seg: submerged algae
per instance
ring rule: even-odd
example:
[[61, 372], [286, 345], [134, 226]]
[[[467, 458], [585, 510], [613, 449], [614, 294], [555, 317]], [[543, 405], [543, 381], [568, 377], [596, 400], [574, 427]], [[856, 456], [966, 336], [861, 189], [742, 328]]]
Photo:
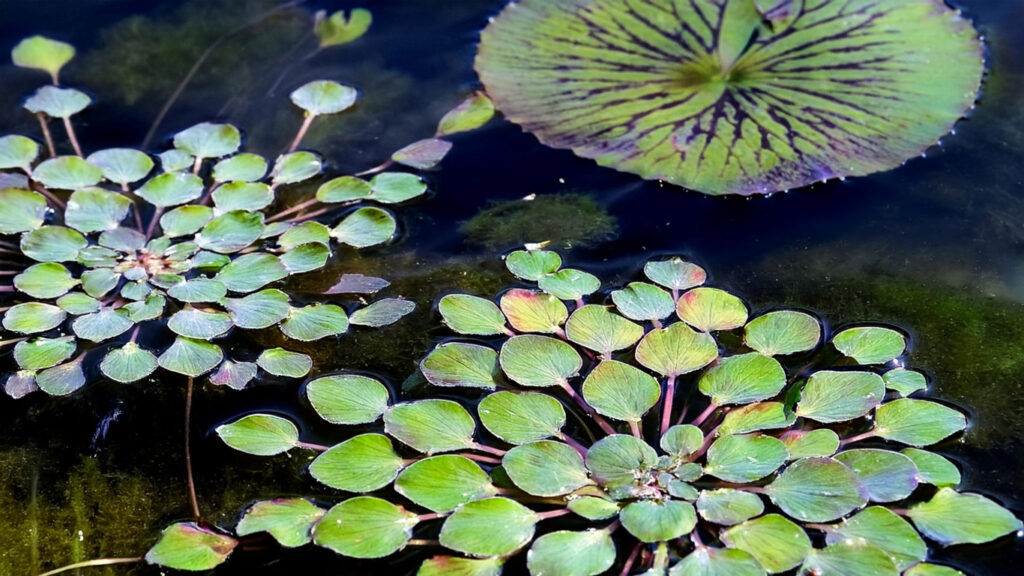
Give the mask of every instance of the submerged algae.
[[493, 203], [469, 220], [460, 224], [460, 231], [467, 236], [469, 242], [493, 249], [509, 249], [529, 242], [550, 241], [553, 248], [567, 249], [594, 245], [614, 238], [617, 232], [617, 219], [592, 197], [588, 195], [569, 193], [531, 196], [524, 199]]

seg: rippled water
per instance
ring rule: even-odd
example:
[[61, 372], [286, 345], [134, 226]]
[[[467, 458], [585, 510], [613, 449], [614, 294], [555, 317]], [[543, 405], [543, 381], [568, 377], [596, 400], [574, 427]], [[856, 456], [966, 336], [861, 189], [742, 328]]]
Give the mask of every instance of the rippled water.
[[[558, 247], [567, 261], [614, 284], [636, 276], [642, 263], [655, 254], [681, 253], [706, 265], [715, 284], [740, 293], [758, 310], [785, 302], [814, 308], [833, 323], [882, 320], [912, 333], [911, 363], [931, 376], [932, 393], [958, 403], [971, 414], [971, 429], [962, 441], [942, 448], [964, 468], [964, 488], [992, 495], [1024, 517], [1024, 441], [1024, 144], [1024, 4], [1018, 0], [965, 0], [958, 3], [987, 37], [990, 70], [979, 106], [941, 146], [891, 172], [759, 199], [713, 198], [638, 180], [541, 145], [514, 125], [498, 120], [482, 130], [455, 138], [455, 148], [441, 170], [431, 174], [432, 197], [399, 210], [403, 236], [395, 245], [343, 257], [330, 271], [360, 270], [390, 278], [397, 292], [420, 301], [419, 311], [397, 327], [341, 338], [338, 343], [309, 350], [323, 371], [344, 368], [372, 371], [398, 386], [438, 332], [430, 307], [436, 296], [455, 288], [490, 295], [504, 283], [499, 256], [513, 244], [482, 244], [460, 232], [459, 224], [495, 203], [530, 195], [584, 194], [616, 220], [615, 235]], [[70, 398], [0, 399], [0, 574], [32, 573], [76, 560], [143, 553], [161, 526], [188, 516], [181, 445], [183, 389], [178, 380], [144, 385], [91, 384]], [[364, 103], [307, 143], [325, 154], [336, 172], [370, 167], [401, 145], [430, 134], [438, 117], [476, 86], [471, 64], [478, 32], [504, 3], [498, 0], [369, 0], [376, 19], [369, 35], [356, 43], [290, 66], [278, 90], [269, 88], [287, 66], [276, 47], [301, 43], [305, 29], [283, 15], [267, 27], [229, 39], [161, 126], [157, 141], [197, 121], [219, 118], [244, 128], [249, 150], [273, 156], [286, 142], [299, 118], [287, 102], [288, 88], [321, 76], [359, 86]], [[234, 28], [272, 4], [261, 0], [131, 2], [127, 0], [0, 0], [0, 47], [5, 52], [21, 37], [39, 32], [75, 43], [81, 55], [67, 70], [67, 82], [90, 91], [99, 104], [80, 119], [79, 133], [86, 148], [139, 143], [163, 100], [195, 56], [180, 45], [206, 46], [208, 30], [159, 43], [159, 35], [182, 21]], [[232, 453], [208, 434], [217, 424], [256, 409], [294, 415], [313, 434], [330, 441], [338, 431], [307, 421], [296, 383], [269, 382], [239, 394], [201, 388], [193, 415], [199, 498], [209, 519], [230, 526], [246, 501], [290, 493], [333, 498], [303, 475], [304, 458], [250, 459]], [[271, 546], [238, 555], [218, 573], [294, 571], [303, 566], [401, 573], [414, 563], [352, 565], [328, 552], [308, 549], [284, 553]], [[1018, 574], [1024, 543], [1012, 536], [986, 546], [936, 550], [935, 557], [977, 575]], [[37, 74], [0, 67], [0, 133], [35, 133], [34, 119], [19, 109], [19, 100], [40, 82]], [[124, 45], [124, 37], [147, 39], [164, 50], [134, 66], [142, 45]], [[109, 574], [157, 573], [150, 567], [109, 568]], [[352, 8], [350, 2], [316, 2], [311, 8]], [[331, 282], [331, 274], [308, 281], [310, 291]]]

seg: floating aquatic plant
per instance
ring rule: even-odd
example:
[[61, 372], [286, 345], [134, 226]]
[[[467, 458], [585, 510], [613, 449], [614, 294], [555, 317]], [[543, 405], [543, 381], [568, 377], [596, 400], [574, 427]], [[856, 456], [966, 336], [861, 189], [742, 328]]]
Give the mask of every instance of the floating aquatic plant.
[[[440, 343], [420, 362], [421, 376], [445, 396], [398, 402], [380, 380], [360, 374], [337, 374], [308, 381], [303, 392], [319, 417], [333, 424], [362, 426], [357, 434], [331, 447], [304, 442], [295, 423], [281, 416], [255, 412], [216, 429], [225, 444], [246, 453], [270, 457], [293, 450], [318, 451], [308, 471], [319, 483], [353, 495], [329, 507], [305, 498], [258, 501], [245, 512], [234, 533], [239, 537], [265, 531], [287, 548], [312, 543], [353, 558], [384, 558], [408, 546], [440, 547], [445, 551], [422, 562], [419, 575], [496, 575], [508, 559], [526, 549], [526, 566], [534, 576], [593, 576], [619, 565], [618, 574], [755, 575], [788, 572], [857, 576], [961, 574], [954, 569], [928, 562], [928, 544], [986, 543], [1022, 528], [1022, 522], [992, 499], [956, 490], [961, 480], [957, 465], [929, 447], [961, 434], [967, 423], [962, 412], [922, 395], [928, 386], [924, 373], [903, 366], [908, 341], [900, 331], [882, 325], [853, 325], [828, 335], [818, 317], [801, 310], [781, 309], [753, 315], [739, 297], [707, 285], [703, 268], [678, 258], [647, 262], [644, 280], [604, 293], [596, 276], [563, 266], [559, 254], [538, 249], [510, 253], [505, 264], [515, 276], [537, 287], [512, 287], [495, 301], [467, 294], [448, 294], [437, 305], [446, 325], [460, 336]], [[150, 551], [149, 561], [176, 568], [206, 569], [225, 561], [238, 540], [190, 525], [176, 525]], [[455, 387], [478, 393], [464, 402], [452, 399]]]
[[[83, 154], [70, 119], [91, 103], [88, 94], [56, 85], [59, 71], [75, 54], [70, 45], [37, 36], [19, 43], [11, 54], [16, 65], [47, 71], [55, 81], [29, 97], [24, 106], [38, 116], [49, 157], [44, 160], [37, 142], [21, 135], [0, 136], [0, 170], [6, 175], [0, 194], [0, 231], [10, 284], [0, 287], [10, 297], [1, 322], [19, 369], [4, 384], [9, 395], [19, 397], [39, 388], [52, 395], [68, 395], [85, 384], [84, 357], [93, 350], [102, 355], [99, 370], [114, 381], [131, 382], [146, 378], [159, 368], [191, 377], [212, 373], [211, 382], [242, 389], [261, 369], [276, 376], [304, 377], [313, 365], [309, 356], [280, 348], [264, 350], [255, 359], [229, 359], [217, 341], [233, 330], [277, 329], [288, 339], [307, 342], [340, 335], [352, 325], [376, 327], [393, 323], [412, 310], [413, 302], [387, 297], [360, 307], [327, 301], [305, 304], [295, 301], [279, 284], [290, 276], [322, 269], [338, 245], [365, 248], [389, 242], [398, 228], [394, 216], [385, 208], [424, 195], [428, 185], [414, 173], [385, 170], [396, 163], [423, 169], [440, 163], [450, 144], [438, 138], [399, 153], [387, 163], [358, 176], [342, 176], [323, 181], [313, 198], [282, 208], [277, 193], [321, 175], [324, 161], [315, 153], [299, 149], [304, 134], [317, 117], [345, 111], [356, 102], [357, 90], [333, 81], [313, 81], [292, 92], [291, 100], [305, 112], [305, 119], [287, 151], [271, 162], [255, 154], [242, 152], [239, 129], [227, 124], [202, 123], [175, 134], [172, 147], [155, 158], [140, 150], [117, 148]], [[476, 112], [482, 97], [476, 94], [468, 100], [469, 114], [458, 108], [442, 121], [438, 136], [474, 127], [487, 120]], [[75, 154], [59, 156], [48, 123], [60, 118]], [[372, 285], [341, 282], [331, 294], [374, 294], [388, 283], [375, 280]], [[139, 331], [144, 326], [166, 325], [174, 340]]]
[[888, 170], [925, 151], [948, 133], [975, 101], [984, 69], [979, 38], [970, 23], [940, 0], [521, 0], [506, 7], [483, 32], [475, 68], [499, 110], [552, 147], [568, 148], [603, 165], [713, 194], [760, 194], [795, 188], [819, 181]]

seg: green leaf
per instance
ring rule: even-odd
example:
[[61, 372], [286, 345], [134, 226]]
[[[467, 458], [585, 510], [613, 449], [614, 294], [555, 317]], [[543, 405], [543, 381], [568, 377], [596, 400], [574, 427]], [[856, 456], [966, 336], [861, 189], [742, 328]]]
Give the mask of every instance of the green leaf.
[[662, 436], [660, 440], [660, 447], [668, 454], [678, 457], [683, 457], [695, 452], [703, 446], [704, 438], [703, 432], [698, 427], [690, 425], [676, 425], [669, 428]]
[[844, 542], [819, 549], [814, 549], [808, 555], [801, 569], [801, 574], [839, 574], [853, 576], [897, 576], [899, 572], [891, 558], [882, 550], [869, 544], [861, 543], [848, 543]]
[[485, 397], [478, 406], [478, 412], [481, 422], [488, 431], [508, 443], [517, 445], [559, 436], [566, 419], [566, 414], [560, 402], [548, 395], [531, 392], [520, 393], [507, 391], [500, 391]]
[[100, 169], [90, 164], [85, 160], [76, 156], [62, 156], [46, 160], [36, 166], [32, 174], [33, 179], [52, 189], [67, 189], [71, 190], [93, 186], [100, 182], [103, 176]]
[[379, 498], [361, 496], [344, 501], [330, 509], [316, 526], [313, 531], [314, 542], [320, 546], [325, 547], [345, 556], [357, 558], [381, 558], [392, 554], [403, 548], [412, 535], [412, 529], [418, 521], [417, 515]]
[[642, 327], [611, 312], [607, 307], [595, 305], [585, 305], [575, 310], [566, 324], [566, 335], [570, 341], [600, 353], [607, 357], [613, 352], [627, 348], [636, 343], [643, 335], [644, 331]]
[[561, 267], [562, 261], [560, 256], [555, 252], [540, 250], [520, 250], [510, 253], [505, 259], [506, 267], [512, 274], [524, 280], [536, 282], [546, 275], [556, 272]]
[[890, 510], [880, 507], [874, 506], [866, 508], [850, 518], [828, 529], [826, 543], [832, 545], [844, 542], [848, 543], [865, 544], [877, 547], [887, 554], [896, 566], [901, 571], [916, 563], [924, 560], [927, 554], [927, 546], [912, 526]]
[[387, 409], [389, 397], [388, 389], [376, 379], [352, 374], [344, 374], [318, 378], [308, 383], [305, 390], [306, 395], [314, 409], [324, 420], [334, 424], [362, 424], [376, 421]]
[[317, 190], [316, 197], [320, 202], [329, 203], [336, 203], [347, 202], [355, 200], [361, 200], [370, 198], [373, 190], [370, 184], [364, 180], [351, 176], [342, 176], [328, 181], [321, 185]]
[[912, 460], [904, 455], [892, 451], [876, 449], [856, 449], [842, 452], [834, 456], [834, 459], [846, 465], [856, 474], [870, 501], [875, 502], [894, 502], [908, 497], [918, 485], [917, 469]]
[[36, 376], [35, 382], [39, 389], [52, 396], [63, 396], [73, 393], [86, 384], [86, 380], [81, 361], [73, 361], [40, 371]]
[[0, 189], [0, 234], [15, 234], [35, 230], [43, 224], [47, 211], [47, 202], [43, 196], [35, 192], [11, 188]]
[[236, 540], [201, 527], [194, 523], [176, 523], [165, 529], [156, 544], [147, 552], [145, 559], [149, 563], [177, 570], [200, 571], [209, 570], [223, 563], [238, 544]]
[[300, 378], [306, 376], [312, 368], [313, 362], [311, 357], [305, 354], [289, 351], [281, 348], [265, 349], [256, 360], [258, 366], [272, 375], [293, 378]]
[[141, 187], [135, 191], [136, 195], [153, 205], [162, 208], [175, 206], [191, 202], [199, 198], [203, 192], [203, 182], [199, 177], [193, 174], [184, 172], [168, 172], [151, 178]]
[[605, 360], [592, 370], [583, 384], [582, 391], [584, 398], [599, 413], [610, 418], [631, 422], [639, 422], [643, 417], [657, 402], [661, 394], [661, 387], [652, 376], [630, 365], [612, 360]]
[[276, 416], [265, 414], [250, 414], [231, 423], [218, 426], [215, 431], [222, 440], [233, 449], [250, 454], [261, 456], [271, 456], [283, 453], [299, 445], [298, 428], [289, 420]]
[[579, 497], [570, 497], [568, 504], [568, 508], [574, 513], [589, 520], [601, 520], [611, 518], [617, 516], [620, 509], [618, 503], [600, 497], [583, 496]]
[[153, 160], [146, 154], [138, 150], [122, 148], [114, 148], [94, 152], [87, 157], [87, 162], [99, 168], [107, 180], [125, 186], [133, 182], [140, 180], [150, 173], [154, 166]]
[[444, 522], [440, 534], [440, 542], [442, 546], [471, 556], [502, 556], [510, 554], [528, 544], [534, 535], [535, 524], [541, 519], [536, 513], [515, 501], [505, 498], [496, 497], [472, 501], [460, 507]]
[[413, 301], [400, 298], [385, 298], [374, 302], [364, 308], [356, 310], [350, 317], [350, 324], [372, 327], [380, 327], [390, 325], [396, 322], [413, 311], [416, 305]]
[[676, 292], [702, 285], [706, 280], [706, 271], [699, 266], [676, 257], [665, 261], [653, 261], [645, 264], [644, 273], [652, 281]]
[[779, 362], [772, 358], [756, 353], [748, 353], [724, 358], [701, 376], [698, 385], [701, 392], [710, 397], [712, 402], [717, 405], [734, 404], [747, 404], [764, 400], [776, 396], [786, 385], [786, 374]]
[[700, 546], [675, 565], [669, 572], [670, 576], [762, 576], [766, 573], [753, 556], [741, 550], [712, 548], [704, 546]]
[[239, 256], [221, 269], [214, 279], [220, 281], [230, 290], [234, 292], [245, 293], [256, 291], [268, 284], [288, 276], [288, 271], [275, 255], [258, 252]]
[[359, 93], [353, 88], [333, 81], [317, 80], [308, 83], [292, 92], [290, 98], [294, 104], [313, 116], [337, 113], [347, 109], [354, 105]]
[[298, 274], [308, 272], [322, 268], [326, 263], [330, 255], [330, 249], [325, 244], [317, 243], [310, 243], [296, 247], [281, 255], [280, 260], [282, 264], [286, 267], [291, 274]]
[[166, 173], [183, 171], [188, 168], [192, 167], [194, 160], [190, 154], [182, 150], [172, 149], [161, 153], [158, 156], [160, 160], [162, 170]]
[[70, 358], [77, 348], [74, 337], [69, 336], [52, 339], [42, 338], [20, 341], [15, 346], [13, 354], [18, 365], [21, 370], [37, 371], [52, 367]]
[[50, 74], [56, 83], [60, 69], [74, 57], [75, 53], [74, 47], [67, 43], [37, 35], [21, 40], [12, 50], [11, 55], [13, 63], [17, 66], [42, 70]]
[[38, 158], [39, 150], [38, 144], [33, 139], [18, 135], [5, 135], [0, 138], [0, 170], [15, 169], [20, 169], [28, 172], [33, 162]]
[[169, 348], [162, 353], [158, 359], [159, 365], [166, 370], [188, 376], [197, 377], [217, 367], [223, 359], [223, 352], [219, 347], [213, 344], [179, 336]]
[[52, 118], [67, 118], [85, 109], [91, 102], [89, 96], [81, 91], [71, 88], [62, 88], [54, 86], [43, 86], [25, 101], [23, 107], [33, 114], [43, 113]]
[[483, 498], [494, 496], [497, 491], [488, 475], [477, 464], [465, 457], [454, 455], [439, 455], [419, 460], [402, 471], [395, 481], [395, 490], [416, 504], [439, 513], [449, 512], [466, 503]]
[[281, 234], [278, 240], [278, 244], [285, 250], [290, 250], [304, 244], [313, 243], [320, 243], [328, 246], [330, 242], [330, 229], [326, 226], [318, 222], [308, 221], [289, 228]]
[[129, 311], [129, 316], [133, 322], [139, 323], [157, 318], [163, 315], [166, 299], [161, 294], [154, 294], [147, 297], [145, 301], [128, 303], [123, 307]]
[[775, 438], [756, 434], [749, 435], [730, 435], [722, 436], [712, 443], [707, 453], [707, 462], [704, 468], [706, 474], [734, 483], [748, 483], [764, 478], [779, 469], [788, 460], [788, 452], [782, 442]]
[[527, 565], [532, 575], [556, 574], [562, 576], [595, 576], [605, 572], [615, 563], [616, 553], [614, 544], [608, 531], [591, 529], [580, 532], [562, 530], [546, 534], [535, 540], [527, 555]]
[[788, 466], [766, 489], [771, 500], [788, 515], [802, 522], [825, 522], [837, 519], [864, 505], [867, 499], [856, 475], [847, 466], [833, 459], [816, 457], [797, 460]]
[[635, 353], [637, 361], [644, 366], [665, 377], [673, 377], [695, 371], [709, 364], [718, 357], [717, 343], [708, 334], [696, 332], [683, 323], [678, 322], [664, 329], [655, 329], [646, 334], [637, 346]]
[[424, 194], [427, 189], [427, 185], [420, 177], [413, 174], [393, 172], [384, 172], [373, 177], [370, 182], [372, 193], [370, 198], [379, 202], [388, 204], [399, 203]]
[[320, 48], [326, 48], [349, 43], [363, 36], [368, 30], [372, 23], [372, 13], [368, 10], [360, 8], [350, 10], [348, 18], [343, 10], [336, 11], [326, 18], [318, 19], [315, 30], [320, 43]]
[[786, 428], [794, 423], [796, 416], [786, 408], [782, 402], [761, 402], [743, 406], [730, 410], [725, 416], [718, 428], [718, 433], [722, 435], [733, 434], [741, 434], [763, 430]]
[[613, 487], [633, 484], [637, 473], [653, 468], [658, 462], [658, 454], [642, 440], [629, 435], [615, 434], [602, 438], [589, 448], [585, 459], [587, 467], [594, 479], [603, 485]]
[[71, 292], [57, 299], [56, 304], [65, 311], [71, 314], [75, 315], [86, 314], [100, 310], [100, 302], [97, 300], [85, 294], [76, 292]]
[[461, 334], [474, 335], [495, 335], [508, 333], [505, 323], [505, 318], [500, 309], [490, 300], [466, 294], [450, 294], [442, 297], [438, 304], [438, 308], [446, 325], [454, 331]]
[[564, 303], [553, 295], [541, 292], [519, 289], [512, 289], [501, 296], [500, 303], [501, 310], [515, 329], [521, 332], [534, 332], [555, 334], [561, 332], [561, 327], [566, 321], [568, 317], [568, 311]]
[[942, 545], [966, 543], [979, 544], [988, 542], [1010, 533], [1021, 530], [1024, 525], [1012, 513], [986, 497], [976, 494], [961, 494], [948, 487], [942, 488], [928, 501], [912, 506], [907, 514], [919, 531], [926, 537]]
[[100, 365], [102, 373], [113, 380], [123, 383], [128, 383], [137, 381], [147, 377], [157, 369], [158, 365], [156, 356], [151, 352], [141, 348], [135, 342], [130, 342], [112, 350], [105, 356]]
[[966, 576], [964, 573], [951, 567], [928, 563], [918, 563], [904, 572], [904, 576]]
[[177, 133], [173, 140], [174, 147], [184, 151], [198, 159], [223, 157], [234, 153], [240, 148], [241, 138], [239, 131], [234, 126], [227, 124], [216, 124], [204, 122]]
[[267, 184], [240, 181], [226, 183], [216, 188], [211, 196], [218, 213], [225, 213], [237, 210], [252, 211], [258, 211], [270, 205], [274, 200], [274, 192]]
[[168, 319], [167, 326], [172, 332], [181, 336], [198, 340], [209, 340], [227, 333], [233, 325], [229, 315], [222, 312], [208, 311], [187, 307], [175, 313]]
[[[245, 329], [263, 329], [274, 325], [288, 317], [291, 310], [289, 303], [289, 296], [280, 290], [272, 289], [264, 289], [241, 298], [224, 298], [220, 300], [221, 305], [226, 309], [235, 325]], [[173, 296], [174, 287], [168, 293]], [[215, 279], [210, 281], [221, 283]], [[189, 283], [198, 281], [193, 279]]]
[[348, 327], [348, 318], [343, 308], [336, 305], [318, 303], [299, 308], [292, 307], [288, 318], [281, 323], [281, 330], [287, 336], [296, 340], [308, 342], [344, 333]]
[[30, 334], [48, 331], [57, 327], [66, 319], [67, 315], [63, 310], [56, 306], [38, 302], [28, 302], [15, 305], [5, 312], [2, 324], [6, 330], [23, 334]]
[[219, 253], [228, 254], [236, 252], [249, 246], [259, 238], [263, 230], [263, 217], [262, 213], [237, 210], [214, 217], [195, 237], [195, 243], [204, 249]]
[[676, 311], [679, 318], [695, 328], [703, 332], [730, 330], [742, 326], [746, 323], [748, 314], [746, 305], [737, 297], [719, 289], [703, 287], [699, 287], [688, 291], [681, 296], [676, 303]]
[[569, 345], [559, 340], [543, 336], [530, 335], [512, 337], [503, 344], [499, 358], [501, 366], [508, 378], [520, 385], [531, 387], [564, 386], [568, 385], [568, 379], [576, 375], [582, 365], [582, 360], [577, 352]]
[[633, 502], [625, 506], [619, 516], [623, 527], [642, 542], [658, 542], [671, 540], [682, 536], [690, 532], [696, 525], [697, 517], [692, 505], [686, 502], [665, 499], [661, 501], [643, 500]]
[[939, 487], [953, 487], [961, 483], [961, 476], [959, 470], [955, 464], [946, 458], [940, 455], [915, 448], [905, 448], [900, 452], [913, 461], [917, 469], [917, 478], [920, 482], [930, 484]]
[[203, 277], [198, 277], [175, 285], [167, 290], [167, 295], [179, 301], [189, 303], [204, 302], [219, 302], [223, 299], [227, 292], [226, 286], [219, 281]]
[[886, 388], [895, 391], [905, 397], [910, 395], [916, 392], [927, 388], [927, 382], [925, 377], [922, 373], [912, 370], [898, 368], [889, 371], [882, 375]]
[[880, 405], [876, 411], [874, 434], [884, 439], [918, 447], [934, 444], [966, 428], [966, 417], [958, 411], [934, 402], [910, 399], [900, 399]]
[[358, 493], [370, 492], [381, 488], [392, 482], [404, 465], [404, 461], [395, 451], [390, 439], [380, 434], [363, 434], [351, 438], [333, 447], [319, 455], [310, 466], [310, 474], [318, 481], [333, 488]]
[[420, 369], [427, 381], [436, 386], [449, 387], [468, 387], [492, 390], [497, 386], [500, 372], [497, 361], [497, 353], [489, 347], [461, 342], [446, 342], [435, 347], [420, 363]]
[[526, 493], [536, 496], [549, 497], [565, 495], [590, 483], [583, 459], [577, 451], [566, 444], [549, 440], [541, 440], [514, 447], [503, 456], [502, 463], [505, 471], [516, 485]]
[[892, 329], [873, 326], [846, 329], [833, 336], [833, 345], [843, 354], [853, 359], [860, 364], [884, 364], [901, 355], [905, 351], [906, 341], [902, 334]]
[[56, 298], [63, 295], [80, 283], [71, 274], [65, 266], [55, 263], [41, 263], [30, 266], [13, 278], [13, 284], [16, 289], [27, 294], [33, 298], [46, 299]]
[[431, 454], [469, 448], [473, 445], [473, 434], [475, 430], [475, 422], [469, 413], [458, 403], [448, 400], [431, 399], [397, 404], [390, 407], [384, 414], [385, 429], [387, 433], [417, 451]]
[[256, 377], [258, 370], [257, 364], [250, 362], [234, 362], [226, 359], [220, 366], [217, 371], [209, 376], [209, 381], [213, 384], [219, 386], [225, 386], [237, 390], [242, 390]]
[[763, 503], [759, 496], [751, 493], [732, 489], [702, 490], [696, 504], [697, 511], [704, 519], [713, 523], [729, 526], [743, 522], [762, 513], [764, 509]]
[[394, 162], [420, 170], [428, 170], [434, 168], [442, 161], [452, 148], [452, 143], [438, 138], [432, 138], [417, 141], [402, 148], [392, 154], [391, 158]]
[[[144, 248], [154, 257], [162, 256], [170, 246], [170, 240], [165, 238], [152, 240], [147, 246], [145, 236], [138, 231], [128, 228], [121, 227], [105, 231], [99, 236], [98, 241], [100, 246], [126, 253], [136, 252]], [[133, 280], [142, 280], [145, 276], [145, 270], [137, 266], [138, 274]]]
[[653, 320], [660, 320], [671, 315], [675, 308], [675, 304], [670, 294], [653, 285], [641, 282], [632, 282], [624, 289], [613, 291], [611, 297], [618, 311], [627, 318], [638, 321]]
[[816, 347], [821, 338], [821, 327], [819, 321], [809, 314], [797, 311], [781, 310], [766, 314], [752, 320], [746, 325], [744, 340], [747, 346], [767, 356], [787, 355], [810, 350]]
[[843, 372], [823, 370], [811, 375], [802, 389], [799, 402], [794, 409], [798, 416], [824, 423], [842, 422], [862, 417], [881, 404], [885, 394], [885, 385], [881, 377], [876, 374], [868, 372], [850, 371]]
[[254, 182], [260, 180], [266, 175], [268, 167], [265, 159], [258, 155], [250, 153], [241, 153], [216, 162], [213, 169], [213, 178], [215, 182]]
[[504, 559], [499, 557], [476, 559], [448, 556], [435, 556], [424, 561], [415, 576], [500, 576]]
[[40, 262], [61, 262], [74, 261], [79, 251], [89, 244], [82, 234], [75, 230], [61, 226], [44, 226], [22, 234], [20, 242], [20, 247], [23, 254], [28, 257]]
[[556, 272], [541, 277], [538, 283], [540, 289], [564, 300], [578, 300], [587, 295], [594, 293], [599, 289], [601, 284], [599, 279], [588, 273], [572, 269], [562, 269]]
[[790, 453], [790, 460], [796, 460], [802, 458], [818, 456], [823, 457], [832, 456], [838, 449], [840, 445], [840, 440], [837, 434], [829, 429], [823, 428], [812, 430], [791, 430], [783, 434], [780, 439], [786, 446]]
[[303, 546], [311, 541], [313, 528], [324, 515], [325, 511], [305, 499], [299, 498], [282, 498], [273, 500], [258, 502], [247, 509], [235, 530], [238, 536], [245, 536], [261, 532], [267, 532], [281, 545], [288, 548]]
[[482, 92], [474, 92], [461, 103], [444, 115], [440, 121], [436, 133], [437, 137], [474, 130], [486, 124], [493, 116], [495, 111], [492, 101]]
[[728, 547], [744, 551], [751, 555], [770, 573], [785, 572], [801, 564], [812, 548], [811, 543], [804, 530], [789, 520], [778, 514], [769, 514], [744, 522], [721, 533], [721, 539]]
[[340, 242], [358, 248], [364, 248], [388, 242], [395, 235], [397, 224], [393, 217], [386, 211], [376, 207], [365, 207], [357, 210], [345, 217], [332, 231], [332, 236]]
[[86, 188], [74, 191], [68, 201], [64, 216], [65, 224], [70, 227], [87, 234], [117, 228], [128, 214], [131, 208], [131, 201], [122, 194], [114, 193], [98, 188]]

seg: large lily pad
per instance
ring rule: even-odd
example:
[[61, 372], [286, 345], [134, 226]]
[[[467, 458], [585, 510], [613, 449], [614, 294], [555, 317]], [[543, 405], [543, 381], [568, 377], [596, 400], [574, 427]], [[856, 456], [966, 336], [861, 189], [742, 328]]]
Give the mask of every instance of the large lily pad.
[[765, 2], [742, 1], [603, 0], [580, 2], [521, 1], [503, 11], [484, 31], [475, 67], [497, 108], [552, 147], [570, 149], [601, 164], [710, 193], [766, 194], [831, 178], [866, 174], [893, 168], [918, 155], [942, 137], [975, 101], [983, 70], [981, 45], [973, 28], [957, 12], [933, 0], [907, 0], [795, 3], [791, 10], [763, 10]]

